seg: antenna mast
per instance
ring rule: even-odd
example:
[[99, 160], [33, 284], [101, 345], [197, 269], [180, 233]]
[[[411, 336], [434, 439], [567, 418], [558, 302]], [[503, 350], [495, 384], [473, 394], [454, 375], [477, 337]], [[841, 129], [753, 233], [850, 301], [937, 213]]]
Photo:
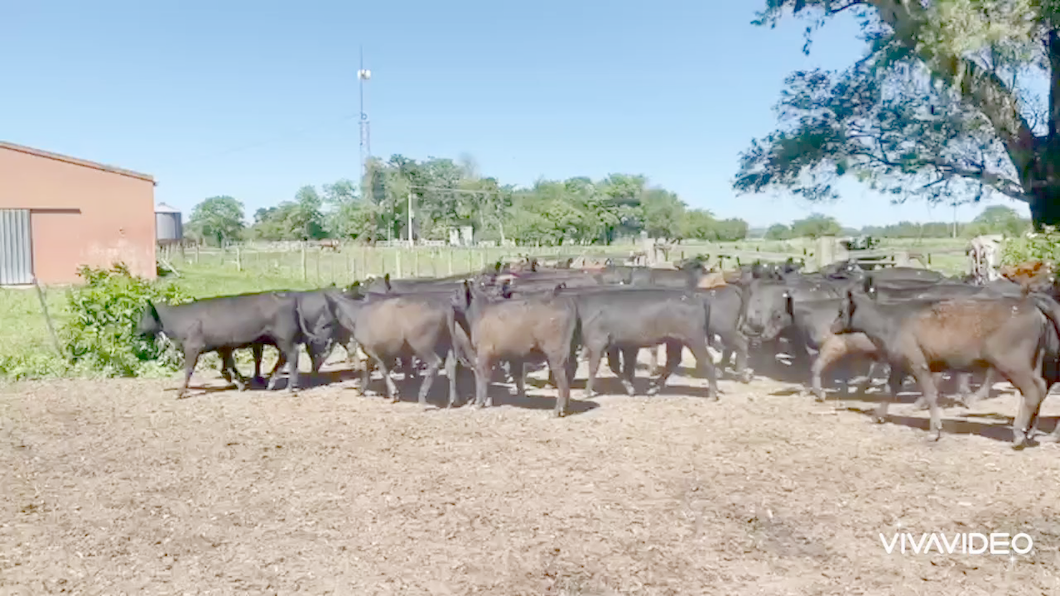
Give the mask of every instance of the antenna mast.
[[367, 158], [371, 157], [370, 140], [370, 124], [364, 106], [364, 94], [365, 82], [371, 78], [371, 71], [364, 68], [363, 51], [363, 45], [360, 49], [360, 67], [357, 73], [359, 84], [360, 106], [360, 118], [359, 122], [360, 138], [360, 159], [361, 177], [362, 187], [364, 184], [364, 180], [367, 174]]

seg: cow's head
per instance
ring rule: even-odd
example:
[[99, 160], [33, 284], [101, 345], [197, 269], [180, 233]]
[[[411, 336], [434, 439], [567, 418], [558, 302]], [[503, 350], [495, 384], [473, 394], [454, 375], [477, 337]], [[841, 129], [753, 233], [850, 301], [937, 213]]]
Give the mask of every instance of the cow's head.
[[788, 310], [788, 303], [790, 291], [785, 285], [772, 281], [756, 280], [750, 284], [747, 294], [746, 309], [741, 331], [749, 337], [769, 341], [775, 339], [783, 329], [790, 325], [792, 320]]
[[136, 327], [137, 334], [149, 337], [154, 337], [163, 330], [163, 326], [157, 310], [154, 304], [149, 300], [147, 306]]

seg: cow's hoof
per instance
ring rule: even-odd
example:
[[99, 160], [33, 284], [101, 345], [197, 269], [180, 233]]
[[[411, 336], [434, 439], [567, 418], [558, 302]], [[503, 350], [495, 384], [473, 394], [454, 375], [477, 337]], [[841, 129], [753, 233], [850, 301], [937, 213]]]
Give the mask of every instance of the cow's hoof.
[[646, 394], [648, 396], [655, 396], [660, 392], [660, 388], [657, 386], [652, 386], [647, 389]]
[[818, 403], [822, 403], [826, 401], [826, 397], [823, 393], [821, 394], [815, 394], [814, 397], [814, 401]]
[[739, 381], [742, 383], [747, 384], [751, 382], [754, 376], [750, 372], [746, 372], [738, 376]]
[[873, 417], [874, 422], [877, 424], [882, 424], [886, 422], [888, 418], [884, 415], [875, 414]]
[[708, 395], [708, 400], [713, 402], [717, 402], [721, 400], [717, 394], [710, 394], [712, 395]]
[[561, 418], [566, 416], [565, 412], [558, 410], [553, 410], [552, 415], [553, 418]]
[[1027, 446], [1027, 441], [1024, 439], [1018, 439], [1010, 445], [1013, 450], [1020, 451], [1024, 450]]

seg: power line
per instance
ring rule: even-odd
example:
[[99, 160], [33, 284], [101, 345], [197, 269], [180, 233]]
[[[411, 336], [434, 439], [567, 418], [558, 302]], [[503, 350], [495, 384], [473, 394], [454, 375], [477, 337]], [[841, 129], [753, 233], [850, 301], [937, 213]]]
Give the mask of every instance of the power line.
[[188, 161], [185, 165], [197, 164], [204, 161], [213, 160], [235, 154], [267, 146], [278, 142], [287, 141], [312, 131], [313, 132], [347, 122], [357, 117], [357, 114], [349, 114], [338, 118], [334, 118], [327, 121], [303, 127], [263, 141], [238, 147], [211, 155], [204, 156]]

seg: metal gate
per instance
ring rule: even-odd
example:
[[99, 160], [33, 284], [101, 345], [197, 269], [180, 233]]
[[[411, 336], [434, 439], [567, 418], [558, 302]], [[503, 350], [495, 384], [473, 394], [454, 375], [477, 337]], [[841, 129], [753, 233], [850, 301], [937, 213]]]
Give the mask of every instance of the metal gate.
[[0, 285], [16, 285], [33, 283], [33, 268], [30, 210], [20, 210], [0, 209]]

